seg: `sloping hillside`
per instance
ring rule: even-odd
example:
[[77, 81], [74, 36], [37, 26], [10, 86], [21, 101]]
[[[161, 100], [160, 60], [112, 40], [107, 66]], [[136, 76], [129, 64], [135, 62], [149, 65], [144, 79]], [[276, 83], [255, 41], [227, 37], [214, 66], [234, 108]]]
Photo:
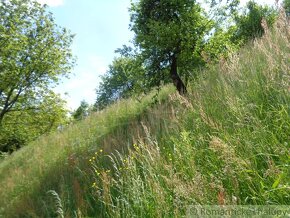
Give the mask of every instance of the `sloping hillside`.
[[286, 20], [280, 19], [275, 29], [267, 32], [263, 38], [244, 48], [226, 61], [222, 60], [217, 64], [200, 73], [199, 78], [192, 82], [188, 96], [182, 97], [175, 93], [171, 87], [165, 87], [157, 99], [149, 95], [141, 101], [133, 100], [123, 101], [87, 118], [83, 121], [67, 127], [62, 131], [43, 137], [7, 158], [0, 163], [0, 215], [7, 217], [80, 217], [84, 216], [103, 217], [145, 217], [184, 216], [190, 204], [232, 204], [290, 205], [290, 199], [290, 143], [290, 31]]

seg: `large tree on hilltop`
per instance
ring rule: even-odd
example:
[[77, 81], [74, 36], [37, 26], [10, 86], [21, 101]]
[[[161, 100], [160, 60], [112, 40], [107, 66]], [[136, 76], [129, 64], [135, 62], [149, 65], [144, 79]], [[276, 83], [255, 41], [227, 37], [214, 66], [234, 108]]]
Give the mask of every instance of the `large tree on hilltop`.
[[[194, 0], [141, 0], [136, 3], [132, 3], [130, 10], [131, 14], [131, 23], [130, 28], [134, 31], [135, 35], [134, 42], [136, 46], [140, 48], [141, 53], [144, 58], [144, 64], [148, 72], [155, 80], [158, 84], [165, 75], [159, 75], [164, 72], [168, 72], [175, 86], [180, 94], [184, 94], [187, 92], [186, 87], [178, 71], [179, 68], [187, 68], [185, 67], [199, 60], [200, 56], [198, 53], [200, 51], [199, 47], [209, 29], [209, 22], [205, 16], [199, 4]], [[163, 69], [169, 69], [166, 71]]]
[[27, 0], [0, 0], [0, 126], [7, 114], [10, 113], [29, 110], [37, 110], [39, 105], [46, 93], [50, 92], [52, 85], [58, 82], [60, 76], [67, 75], [70, 71], [74, 62], [70, 48], [73, 36], [67, 30], [56, 25], [51, 14], [46, 12], [46, 7], [41, 5], [35, 1]]

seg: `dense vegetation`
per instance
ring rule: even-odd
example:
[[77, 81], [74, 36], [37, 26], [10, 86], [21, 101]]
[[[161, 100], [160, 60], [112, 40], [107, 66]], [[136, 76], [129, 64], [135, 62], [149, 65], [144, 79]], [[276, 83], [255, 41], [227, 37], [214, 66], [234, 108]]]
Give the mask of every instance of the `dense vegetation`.
[[263, 23], [271, 27], [277, 17], [277, 10], [271, 7], [259, 5], [250, 0], [245, 8], [240, 8], [238, 0], [225, 1], [211, 1], [206, 10], [197, 1], [189, 0], [180, 0], [176, 1], [168, 0], [141, 0], [133, 3], [130, 9], [131, 20], [130, 29], [134, 32], [133, 47], [124, 45], [123, 47], [116, 50], [120, 55], [110, 66], [101, 83], [97, 90], [97, 99], [95, 105], [96, 109], [99, 110], [121, 98], [125, 98], [132, 97], [169, 83], [173, 83], [180, 94], [186, 94], [188, 84], [196, 79], [201, 68], [206, 68], [206, 66], [216, 62], [221, 58], [226, 59], [230, 53], [237, 52], [240, 47], [257, 37], [261, 37], [264, 33]]
[[173, 1], [169, 0], [141, 0], [133, 3], [130, 9], [131, 19], [130, 29], [135, 33], [132, 47], [126, 45], [116, 51], [121, 55], [112, 62], [97, 91], [97, 98], [94, 108], [81, 102], [80, 107], [73, 112], [70, 120], [63, 100], [52, 89], [59, 81], [62, 76], [68, 76], [75, 62], [70, 49], [73, 36], [67, 29], [56, 26], [52, 14], [47, 12], [46, 7], [30, 0], [21, 1], [19, 0], [7, 1], [2, 0], [0, 7], [1, 18], [0, 23], [1, 38], [0, 71], [0, 156], [5, 152], [10, 153], [26, 145], [40, 136], [55, 130], [74, 119], [79, 120], [87, 115], [93, 110], [102, 110], [108, 105], [122, 98], [136, 97], [147, 93], [156, 88], [160, 89], [164, 84], [173, 83], [180, 94], [185, 94], [189, 83], [197, 78], [200, 69], [222, 58], [226, 58], [232, 52], [248, 41], [263, 34], [262, 19], [271, 27], [277, 15], [277, 10], [266, 6], [260, 6], [253, 2], [249, 2], [246, 9], [239, 9], [239, 1], [235, 0], [227, 1], [226, 6], [222, 5], [222, 1], [211, 1], [209, 12], [204, 10], [200, 4], [192, 0]]
[[285, 10], [280, 13], [275, 9], [249, 2], [246, 9], [241, 10], [237, 0], [228, 1], [226, 6], [211, 0], [210, 11], [205, 11], [195, 0], [141, 0], [133, 3], [131, 9], [131, 29], [135, 32], [134, 47], [124, 46], [116, 51], [121, 55], [113, 61], [98, 90], [98, 97], [94, 107], [82, 100], [80, 107], [70, 114], [74, 122], [69, 123], [63, 101], [51, 89], [61, 76], [69, 74], [74, 62], [69, 48], [73, 36], [66, 30], [55, 25], [51, 14], [47, 13], [45, 7], [27, 0], [0, 1], [0, 65], [0, 151], [11, 151], [26, 145], [18, 151], [0, 158], [0, 217], [184, 217], [190, 205], [290, 205], [289, 141], [290, 125], [290, 64], [289, 0], [284, 1]]
[[12, 151], [25, 145], [43, 134], [55, 129], [59, 125], [65, 122], [67, 110], [65, 108], [65, 103], [57, 94], [53, 92], [52, 87], [58, 82], [60, 77], [68, 75], [74, 64], [70, 48], [73, 36], [65, 28], [61, 28], [56, 25], [51, 14], [46, 11], [46, 7], [29, 0], [17, 0], [9, 1], [1, 0], [0, 3], [0, 152]]
[[290, 43], [289, 26], [285, 17], [281, 16], [273, 29], [265, 28], [265, 36], [243, 47], [238, 54], [233, 53], [227, 60], [223, 60], [201, 72], [194, 83], [189, 85], [187, 97], [183, 97], [174, 92], [173, 87], [163, 87], [158, 98], [151, 98], [156, 94], [152, 93], [140, 101], [131, 99], [118, 102], [57, 133], [43, 137], [2, 161], [0, 165], [0, 195], [1, 215], [8, 217], [80, 217], [84, 216], [103, 217], [179, 217], [185, 215], [188, 205], [199, 204], [237, 204], [290, 205], [289, 143], [290, 121], [290, 72], [289, 59]]

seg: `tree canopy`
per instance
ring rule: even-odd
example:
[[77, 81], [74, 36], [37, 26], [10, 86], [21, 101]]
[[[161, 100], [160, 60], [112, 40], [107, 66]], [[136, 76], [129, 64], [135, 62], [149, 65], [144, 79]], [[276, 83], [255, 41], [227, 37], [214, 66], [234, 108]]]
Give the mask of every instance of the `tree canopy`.
[[264, 34], [264, 29], [262, 25], [262, 21], [264, 20], [267, 24], [268, 26], [272, 26], [274, 23], [277, 16], [277, 11], [272, 8], [268, 6], [264, 6], [260, 5], [253, 1], [249, 1], [247, 4], [245, 9], [241, 15], [236, 15], [234, 18], [236, 26], [236, 31], [234, 34], [233, 38], [236, 40], [240, 40], [244, 43], [248, 42], [248, 41], [261, 36]]
[[79, 107], [72, 113], [72, 117], [76, 120], [81, 120], [88, 116], [90, 111], [90, 107], [88, 103], [84, 100], [82, 100]]
[[46, 12], [46, 9], [38, 3], [27, 0], [16, 0], [8, 1], [2, 0], [0, 6], [0, 77], [0, 124], [8, 112], [29, 110], [36, 109], [40, 100], [50, 89], [52, 85], [58, 82], [60, 76], [67, 75], [70, 71], [73, 65], [73, 60], [70, 48], [73, 36], [67, 30], [56, 25], [51, 14]]
[[67, 114], [68, 112], [65, 108], [65, 103], [59, 96], [52, 93], [48, 93], [43, 99], [42, 101], [38, 103], [38, 108], [34, 110], [15, 111], [7, 113], [1, 126], [0, 137], [0, 151], [5, 152], [11, 152], [16, 150], [39, 137], [40, 136], [49, 132], [53, 130], [62, 125], [67, 123]]
[[[61, 120], [58, 116], [65, 116], [63, 101], [52, 91], [52, 87], [57, 84], [61, 76], [67, 76], [74, 65], [74, 60], [70, 48], [72, 42], [73, 36], [67, 29], [59, 27], [55, 23], [51, 13], [46, 12], [46, 6], [42, 6], [35, 1], [27, 0], [1, 0], [0, 3], [0, 126], [2, 134], [0, 134], [0, 143], [10, 141], [2, 138], [8, 138], [2, 133], [6, 131], [14, 132], [21, 127], [27, 127], [25, 131], [28, 135], [30, 126], [39, 126], [39, 131], [30, 134], [35, 135], [44, 133]], [[23, 139], [32, 137], [27, 135]]]
[[[140, 91], [146, 91], [170, 82], [173, 83], [180, 94], [185, 94], [188, 81], [194, 79], [201, 68], [205, 67], [209, 64], [217, 61], [221, 58], [226, 58], [233, 52], [237, 51], [243, 44], [247, 43], [256, 37], [262, 36], [264, 32], [261, 22], [265, 20], [269, 27], [273, 24], [277, 16], [277, 11], [273, 8], [266, 6], [262, 6], [250, 0], [244, 9], [240, 7], [239, 0], [215, 0], [207, 1], [210, 10], [204, 10], [200, 4], [194, 0], [140, 0], [131, 4], [129, 11], [131, 20], [130, 29], [134, 32], [133, 47], [124, 46], [116, 51], [122, 56], [114, 60], [106, 74], [102, 77], [102, 81], [97, 90], [96, 108], [101, 109], [120, 98], [126, 98], [140, 93]], [[284, 0], [284, 5], [287, 5], [288, 0]]]
[[139, 47], [144, 60], [144, 64], [148, 73], [154, 78], [158, 86], [163, 77], [162, 73], [169, 73], [171, 80], [181, 95], [186, 93], [186, 87], [178, 71], [178, 68], [185, 70], [191, 68], [193, 63], [196, 65], [200, 62], [199, 47], [210, 28], [210, 22], [204, 14], [202, 9], [198, 3], [194, 0], [141, 0], [133, 4], [130, 10], [131, 14], [131, 29], [135, 34], [134, 42], [135, 46]]
[[290, 15], [290, 0], [284, 0], [283, 2], [283, 6], [285, 10], [286, 15], [289, 17]]
[[102, 109], [111, 103], [119, 99], [129, 97], [133, 95], [132, 93], [136, 94], [140, 94], [141, 92], [146, 90], [146, 83], [143, 79], [146, 77], [144, 68], [141, 61], [138, 57], [129, 55], [125, 55], [118, 58], [115, 58], [111, 65], [110, 65], [108, 70], [104, 76], [102, 76], [102, 81], [97, 89], [97, 99], [94, 107], [98, 110]]

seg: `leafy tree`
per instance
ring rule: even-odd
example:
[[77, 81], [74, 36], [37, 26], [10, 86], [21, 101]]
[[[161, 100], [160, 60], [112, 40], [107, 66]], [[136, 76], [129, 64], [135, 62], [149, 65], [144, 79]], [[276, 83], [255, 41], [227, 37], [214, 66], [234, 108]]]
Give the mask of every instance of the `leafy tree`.
[[67, 76], [75, 63], [71, 53], [70, 47], [73, 37], [66, 29], [58, 27], [55, 23], [51, 13], [46, 12], [46, 6], [42, 6], [37, 2], [29, 0], [0, 0], [0, 148], [10, 149], [9, 146], [13, 146], [18, 147], [22, 145], [57, 126], [66, 117], [66, 113], [64, 109], [64, 102], [52, 91], [52, 87], [59, 81], [60, 76]]
[[94, 107], [98, 110], [102, 109], [111, 103], [121, 98], [125, 98], [133, 96], [134, 94], [138, 94], [145, 90], [146, 90], [146, 82], [144, 81], [145, 75], [144, 67], [143, 69], [141, 60], [137, 58], [139, 57], [134, 57], [130, 55], [126, 55], [115, 59], [109, 67], [109, 69], [106, 73], [102, 78], [102, 81], [99, 86], [97, 90], [97, 99]]
[[208, 16], [212, 18], [211, 19], [215, 21], [214, 26], [219, 29], [220, 28], [231, 26], [233, 16], [235, 16], [238, 14], [240, 7], [240, 0], [205, 0], [204, 3], [206, 3], [207, 8], [209, 8], [208, 12]]
[[75, 120], [79, 120], [83, 119], [89, 115], [90, 106], [89, 105], [85, 100], [82, 100], [80, 106], [74, 111], [72, 115]]
[[212, 35], [206, 42], [204, 46], [204, 48], [202, 52], [202, 55], [204, 59], [207, 63], [213, 63], [220, 60], [220, 58], [227, 58], [230, 53], [237, 51], [240, 47], [240, 43], [231, 41], [236, 28], [233, 26], [226, 30], [222, 28], [215, 29], [214, 33]]
[[283, 2], [283, 6], [285, 10], [286, 15], [289, 17], [290, 15], [290, 0], [284, 0]]
[[[162, 0], [164, 1], [156, 1], [154, 12], [156, 17], [150, 14], [152, 9], [150, 4], [154, 1], [141, 1], [132, 5], [131, 12], [131, 29], [136, 33], [135, 42], [136, 48], [125, 46], [116, 50], [122, 56], [114, 61], [106, 75], [102, 78], [102, 82], [97, 91], [98, 97], [95, 105], [97, 109], [101, 109], [120, 98], [124, 98], [150, 90], [153, 88], [173, 81], [179, 88], [180, 93], [186, 92], [186, 86], [188, 79], [194, 75], [195, 68], [205, 65], [204, 53], [212, 59], [218, 59], [220, 55], [224, 55], [234, 48], [239, 47], [231, 41], [232, 31], [224, 31], [221, 27], [221, 21], [226, 16], [224, 12], [230, 13], [237, 9], [238, 0], [232, 0], [228, 6], [219, 10], [217, 3], [213, 3], [215, 7], [215, 16], [219, 20], [211, 21], [207, 20], [205, 14], [197, 3], [196, 5], [194, 1], [182, 1], [188, 5], [183, 5], [179, 2]], [[213, 36], [209, 36], [209, 29], [214, 32]], [[184, 9], [183, 7], [189, 7]]]
[[264, 30], [261, 23], [263, 19], [266, 21], [268, 26], [272, 26], [274, 23], [277, 16], [277, 11], [274, 9], [268, 6], [263, 6], [258, 4], [253, 1], [251, 1], [247, 3], [247, 6], [245, 11], [240, 15], [236, 15], [234, 19], [235, 19], [236, 24], [237, 28], [236, 32], [233, 37], [234, 42], [235, 41], [242, 41], [240, 42], [245, 43], [248, 41], [261, 36], [264, 34]]
[[186, 93], [186, 87], [180, 75], [181, 71], [185, 72], [191, 69], [193, 65], [198, 65], [202, 60], [199, 52], [206, 33], [210, 28], [210, 23], [204, 14], [199, 4], [194, 0], [141, 0], [136, 3], [132, 3], [131, 12], [131, 30], [135, 32], [135, 37], [134, 41], [136, 46], [140, 48], [141, 53], [144, 59], [144, 65], [148, 74], [152, 77], [154, 82], [159, 85], [163, 78], [167, 78], [165, 74], [169, 73], [172, 81], [180, 94]]
[[50, 91], [53, 84], [57, 83], [60, 76], [68, 74], [73, 66], [73, 60], [70, 48], [73, 36], [65, 29], [59, 27], [55, 24], [51, 14], [46, 12], [46, 8], [38, 3], [30, 0], [13, 0], [9, 1], [1, 0], [0, 9], [0, 79], [0, 126], [5, 116], [9, 113], [37, 109], [44, 95]]
[[67, 116], [68, 111], [65, 108], [65, 103], [59, 96], [54, 94], [55, 93], [50, 92], [38, 102], [38, 106], [37, 109], [26, 110], [20, 111], [15, 111], [7, 113], [3, 121], [1, 126], [0, 137], [0, 151], [6, 152], [10, 152], [15, 150], [25, 145], [29, 142], [35, 139], [41, 135], [51, 131], [55, 129], [59, 126], [64, 124], [68, 121]]

